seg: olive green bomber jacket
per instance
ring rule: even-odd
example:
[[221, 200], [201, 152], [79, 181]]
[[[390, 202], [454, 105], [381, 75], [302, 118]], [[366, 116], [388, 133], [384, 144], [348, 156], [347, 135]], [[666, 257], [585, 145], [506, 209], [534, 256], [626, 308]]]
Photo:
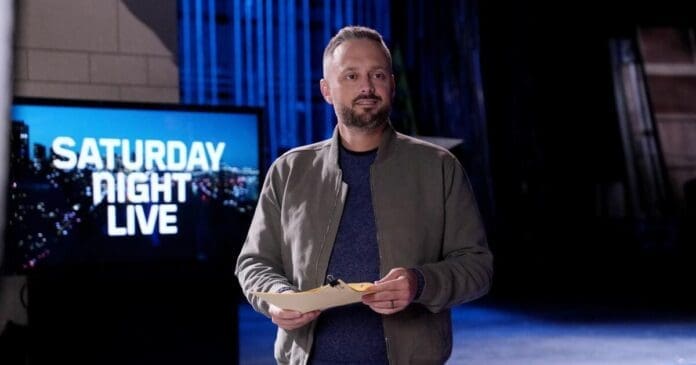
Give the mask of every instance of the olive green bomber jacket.
[[[375, 161], [371, 167], [370, 179], [379, 246], [381, 277], [395, 267], [418, 268], [423, 273], [425, 285], [419, 299], [397, 314], [382, 316], [390, 364], [443, 364], [451, 353], [452, 341], [450, 307], [478, 298], [488, 292], [492, 278], [492, 255], [488, 248], [484, 229], [472, 190], [463, 169], [454, 156], [444, 149], [398, 133], [389, 125], [385, 130]], [[267, 303], [252, 295], [252, 291], [273, 292], [288, 286], [300, 292], [323, 285], [347, 192], [338, 163], [339, 138], [337, 128], [331, 139], [291, 150], [276, 160], [268, 171], [246, 241], [238, 258], [236, 272], [243, 292], [255, 309], [269, 317]], [[278, 328], [274, 355], [280, 364], [306, 364], [311, 350], [315, 321], [303, 327], [289, 332]]]

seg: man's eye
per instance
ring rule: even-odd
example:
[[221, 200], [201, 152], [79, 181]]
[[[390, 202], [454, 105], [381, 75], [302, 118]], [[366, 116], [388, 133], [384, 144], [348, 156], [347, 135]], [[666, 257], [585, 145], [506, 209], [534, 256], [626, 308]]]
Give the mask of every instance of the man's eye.
[[355, 74], [347, 74], [346, 77], [346, 79], [351, 80], [355, 80], [357, 79], [357, 75]]
[[382, 73], [376, 73], [372, 76], [377, 79], [382, 80], [386, 78], [386, 74]]

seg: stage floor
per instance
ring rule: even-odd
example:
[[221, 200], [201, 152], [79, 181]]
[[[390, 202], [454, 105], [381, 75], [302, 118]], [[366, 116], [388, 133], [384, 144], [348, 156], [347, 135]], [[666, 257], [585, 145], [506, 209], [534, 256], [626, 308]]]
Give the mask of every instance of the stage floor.
[[[488, 365], [591, 365], [696, 365], [696, 310], [689, 314], [664, 311], [594, 308], [566, 306], [538, 306], [518, 307], [478, 303], [458, 307], [453, 310], [454, 342], [453, 354], [448, 364]], [[273, 339], [275, 335], [275, 326], [266, 318], [256, 313], [246, 304], [239, 307], [240, 365], [273, 364]]]

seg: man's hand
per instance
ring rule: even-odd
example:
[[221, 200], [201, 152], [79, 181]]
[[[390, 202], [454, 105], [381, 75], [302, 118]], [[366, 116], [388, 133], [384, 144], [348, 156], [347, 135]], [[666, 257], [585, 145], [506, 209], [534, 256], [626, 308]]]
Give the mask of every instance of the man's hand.
[[385, 314], [392, 314], [400, 311], [406, 308], [414, 299], [417, 289], [417, 280], [416, 276], [412, 271], [405, 268], [394, 268], [384, 277], [375, 283], [371, 293], [367, 294], [362, 297], [363, 303], [369, 306], [373, 310], [378, 313]]
[[285, 310], [269, 303], [269, 313], [271, 316], [273, 323], [286, 330], [291, 330], [299, 328], [317, 318], [320, 313], [319, 310], [303, 313], [291, 310]]

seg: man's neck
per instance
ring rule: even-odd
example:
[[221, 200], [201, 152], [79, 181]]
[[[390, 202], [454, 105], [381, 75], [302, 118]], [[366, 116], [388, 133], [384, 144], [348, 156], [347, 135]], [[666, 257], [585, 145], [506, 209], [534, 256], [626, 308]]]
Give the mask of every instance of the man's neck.
[[363, 152], [376, 149], [379, 145], [386, 126], [386, 125], [380, 127], [374, 130], [367, 131], [356, 128], [347, 127], [347, 126], [339, 122], [338, 127], [342, 145], [347, 149], [354, 152]]

